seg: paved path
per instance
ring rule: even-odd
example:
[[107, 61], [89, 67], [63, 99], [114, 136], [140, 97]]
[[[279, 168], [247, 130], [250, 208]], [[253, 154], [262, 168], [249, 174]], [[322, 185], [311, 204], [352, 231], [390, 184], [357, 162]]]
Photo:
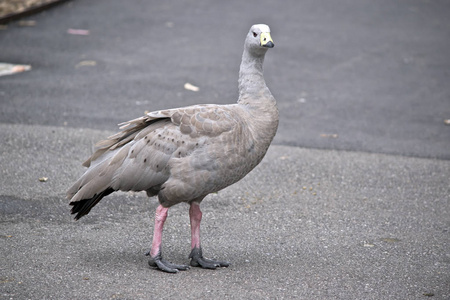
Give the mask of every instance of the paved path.
[[[450, 7], [445, 1], [284, 1], [283, 5], [270, 1], [218, 1], [214, 5], [207, 2], [89, 1], [75, 0], [35, 16], [36, 26], [24, 28], [15, 23], [0, 33], [0, 62], [32, 65], [32, 71], [0, 78], [0, 206], [1, 238], [0, 299], [192, 299], [197, 298], [246, 299], [429, 299], [450, 299], [450, 128], [443, 121], [450, 118], [449, 55], [450, 27], [447, 19]], [[237, 74], [244, 36], [251, 24], [263, 21], [271, 26], [276, 47], [266, 55], [265, 73], [268, 84], [280, 104], [281, 124], [274, 144], [259, 167], [242, 181], [204, 200], [204, 255], [232, 261], [232, 267], [211, 271], [194, 268], [172, 276], [149, 268], [143, 254], [150, 245], [156, 199], [149, 199], [141, 193], [116, 193], [103, 200], [89, 215], [78, 222], [72, 221], [64, 192], [83, 170], [80, 164], [89, 154], [93, 143], [116, 130], [115, 124], [139, 116], [145, 111], [199, 103], [233, 103], [237, 97]], [[190, 244], [187, 205], [172, 208], [164, 234], [164, 253], [168, 260], [187, 264]], [[68, 28], [89, 30], [89, 35], [67, 34]], [[201, 88], [197, 93], [182, 88], [186, 81]]]
[[[283, 6], [273, 1], [231, 1], [212, 3], [208, 1], [167, 1], [163, 2], [103, 0], [93, 1], [77, 0], [48, 11], [35, 17], [36, 27], [21, 27], [13, 23], [6, 31], [0, 32], [0, 61], [32, 65], [33, 71], [19, 76], [3, 77], [0, 81], [2, 108], [0, 117], [3, 122], [76, 127], [112, 130], [117, 123], [134, 118], [145, 111], [189, 105], [195, 103], [234, 103], [237, 98], [237, 76], [245, 34], [253, 23], [264, 22], [271, 26], [276, 47], [266, 55], [265, 77], [278, 102], [282, 117], [275, 143], [294, 146], [371, 152], [450, 159], [450, 128], [443, 121], [450, 118], [450, 59], [448, 53], [450, 46], [450, 6], [446, 0], [436, 1], [347, 0], [339, 1], [283, 1]], [[89, 36], [67, 34], [68, 29], [89, 29]], [[196, 94], [182, 88], [187, 81], [201, 88]]]

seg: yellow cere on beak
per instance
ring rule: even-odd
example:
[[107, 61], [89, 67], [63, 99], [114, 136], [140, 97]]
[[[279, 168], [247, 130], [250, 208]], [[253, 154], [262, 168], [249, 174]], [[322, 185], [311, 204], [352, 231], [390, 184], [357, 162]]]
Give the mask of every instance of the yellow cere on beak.
[[262, 32], [260, 35], [260, 40], [261, 46], [272, 48], [274, 45], [273, 41], [271, 37], [270, 32]]

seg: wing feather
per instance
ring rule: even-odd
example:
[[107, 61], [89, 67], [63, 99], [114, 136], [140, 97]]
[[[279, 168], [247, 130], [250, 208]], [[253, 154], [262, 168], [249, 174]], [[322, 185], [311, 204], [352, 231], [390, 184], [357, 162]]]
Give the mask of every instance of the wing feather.
[[[158, 194], [162, 188], [166, 188], [165, 193], [167, 199], [171, 195], [176, 195], [177, 199], [170, 199], [170, 205], [183, 201], [189, 201], [202, 194], [206, 194], [217, 188], [215, 183], [220, 175], [216, 168], [222, 164], [227, 164], [229, 157], [219, 158], [229, 154], [227, 143], [239, 142], [244, 136], [239, 137], [235, 135], [242, 135], [244, 119], [242, 108], [235, 105], [197, 105], [188, 107], [151, 112], [142, 117], [119, 124], [121, 131], [96, 144], [96, 152], [83, 164], [89, 168], [82, 177], [68, 190], [68, 198], [72, 200], [71, 203], [87, 199], [97, 199], [88, 203], [98, 203], [97, 195], [108, 189], [127, 191], [132, 190], [136, 191], [145, 190], [150, 195]], [[209, 146], [214, 143], [214, 147]]]

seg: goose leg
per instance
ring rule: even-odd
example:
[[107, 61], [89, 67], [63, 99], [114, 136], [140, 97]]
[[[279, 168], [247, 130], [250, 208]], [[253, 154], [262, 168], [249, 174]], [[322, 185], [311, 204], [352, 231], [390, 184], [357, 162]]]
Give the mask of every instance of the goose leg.
[[199, 206], [199, 203], [193, 202], [192, 201], [189, 212], [191, 227], [191, 248], [192, 250], [189, 256], [191, 260], [190, 265], [194, 267], [200, 267], [208, 269], [215, 269], [218, 267], [229, 267], [230, 263], [223, 261], [218, 261], [207, 259], [203, 257], [200, 242], [200, 225], [202, 217], [202, 213]]
[[166, 208], [161, 205], [160, 204], [156, 210], [154, 232], [151, 250], [145, 255], [150, 255], [149, 264], [150, 266], [155, 267], [163, 271], [171, 273], [175, 273], [181, 270], [187, 270], [189, 267], [185, 265], [179, 265], [173, 264], [163, 259], [161, 254], [161, 250], [162, 234], [164, 223], [167, 217], [168, 208]]

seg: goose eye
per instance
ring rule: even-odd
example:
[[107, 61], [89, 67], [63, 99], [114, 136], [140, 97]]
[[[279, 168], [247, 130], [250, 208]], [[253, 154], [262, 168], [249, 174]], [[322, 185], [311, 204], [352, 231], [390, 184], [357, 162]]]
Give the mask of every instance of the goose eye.
[[253, 36], [256, 37], [257, 37], [257, 33], [255, 32], [253, 32]]

